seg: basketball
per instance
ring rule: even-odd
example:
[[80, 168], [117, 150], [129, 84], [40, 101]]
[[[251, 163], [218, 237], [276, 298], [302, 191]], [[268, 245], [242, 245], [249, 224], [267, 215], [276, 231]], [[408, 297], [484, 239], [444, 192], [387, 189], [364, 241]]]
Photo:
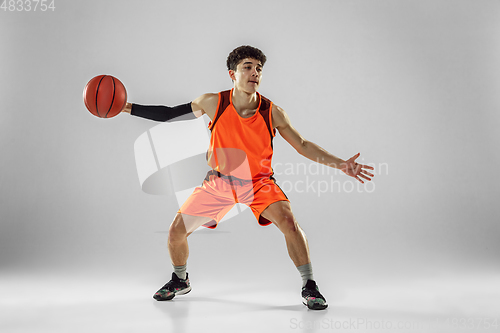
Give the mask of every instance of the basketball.
[[83, 97], [85, 105], [90, 112], [94, 115], [101, 118], [110, 118], [119, 114], [124, 107], [127, 101], [127, 93], [125, 88], [121, 81], [114, 77], [109, 75], [100, 75], [91, 79], [84, 88]]

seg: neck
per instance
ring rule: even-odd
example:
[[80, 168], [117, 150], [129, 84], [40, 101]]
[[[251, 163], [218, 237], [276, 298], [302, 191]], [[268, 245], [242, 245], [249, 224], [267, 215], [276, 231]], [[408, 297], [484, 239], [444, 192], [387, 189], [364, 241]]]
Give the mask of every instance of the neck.
[[259, 99], [257, 93], [257, 92], [250, 93], [245, 91], [239, 90], [238, 88], [234, 87], [232, 94], [232, 102], [234, 107], [238, 110], [255, 109], [258, 107]]

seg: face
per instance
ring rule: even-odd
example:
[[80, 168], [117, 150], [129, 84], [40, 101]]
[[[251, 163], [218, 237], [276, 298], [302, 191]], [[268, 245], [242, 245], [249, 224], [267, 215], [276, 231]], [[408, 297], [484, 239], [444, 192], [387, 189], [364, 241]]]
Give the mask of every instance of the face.
[[244, 58], [237, 66], [236, 71], [230, 70], [229, 74], [235, 85], [239, 89], [251, 93], [256, 92], [260, 85], [262, 77], [262, 71], [263, 67], [259, 60], [248, 58]]

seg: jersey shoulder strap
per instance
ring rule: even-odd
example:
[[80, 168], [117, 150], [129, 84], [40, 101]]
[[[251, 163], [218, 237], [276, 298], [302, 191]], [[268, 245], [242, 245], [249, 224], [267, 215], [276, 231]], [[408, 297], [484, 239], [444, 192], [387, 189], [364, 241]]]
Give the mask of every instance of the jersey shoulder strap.
[[261, 115], [263, 118], [265, 122], [271, 138], [271, 141], [275, 135], [276, 132], [272, 125], [272, 107], [273, 103], [268, 99], [260, 94], [261, 100], [260, 107], [258, 111]]
[[216, 112], [216, 114], [213, 120], [209, 124], [209, 129], [212, 130], [218, 120], [229, 105], [230, 103], [230, 96], [231, 90], [227, 90], [225, 91], [219, 92], [219, 100]]

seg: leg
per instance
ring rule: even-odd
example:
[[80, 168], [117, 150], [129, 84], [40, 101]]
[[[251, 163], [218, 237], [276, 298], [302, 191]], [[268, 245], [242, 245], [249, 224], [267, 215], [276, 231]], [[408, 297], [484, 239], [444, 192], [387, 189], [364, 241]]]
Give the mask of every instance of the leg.
[[178, 213], [177, 213], [169, 228], [168, 243], [168, 247], [171, 261], [174, 266], [181, 266], [186, 265], [189, 254], [189, 250], [187, 238], [192, 232], [205, 223], [210, 221], [212, 219], [205, 217], [201, 217]]
[[[185, 265], [186, 265], [189, 253], [187, 238], [194, 230], [203, 224], [211, 220], [210, 218], [187, 215], [178, 213], [169, 228], [168, 243], [169, 252], [172, 264], [174, 265], [174, 273], [172, 273], [172, 279], [168, 282], [159, 290], [154, 294], [153, 298], [159, 301], [171, 300], [176, 295], [188, 294], [191, 290], [188, 276]], [[183, 267], [175, 267], [176, 266], [185, 266]], [[178, 272], [182, 275], [177, 275]]]
[[175, 295], [188, 293], [191, 289], [187, 272], [186, 267], [189, 251], [187, 237], [199, 227], [208, 222], [217, 221], [222, 211], [226, 208], [230, 209], [229, 205], [234, 205], [234, 199], [232, 192], [228, 192], [227, 200], [221, 200], [221, 191], [218, 186], [217, 180], [212, 177], [210, 185], [206, 179], [202, 186], [196, 188], [179, 210], [169, 228], [168, 243], [169, 254], [174, 270], [172, 274], [172, 279], [159, 290], [156, 293], [153, 298], [160, 301], [172, 299]]
[[[297, 267], [311, 263], [309, 251], [307, 240], [305, 234], [296, 221], [291, 210], [289, 201], [279, 201], [270, 205], [261, 215], [265, 218], [273, 222], [283, 233], [285, 237], [288, 250], [291, 259]], [[326, 300], [320, 293], [315, 281], [307, 278], [307, 275], [303, 277], [304, 281], [301, 295], [303, 300], [304, 305], [313, 310], [322, 310], [328, 307]]]
[[263, 211], [261, 215], [275, 224], [284, 234], [289, 255], [291, 259], [297, 267], [307, 264], [311, 262], [309, 252], [308, 243], [304, 232], [299, 225], [292, 213], [290, 203], [287, 201], [279, 201], [271, 204]]
[[200, 226], [211, 221], [215, 221], [220, 212], [227, 208], [228, 212], [234, 204], [234, 198], [230, 187], [222, 180], [212, 175], [210, 181], [204, 180], [202, 187], [197, 187], [186, 201], [180, 208], [181, 213], [177, 213], [169, 229], [168, 245], [171, 261], [174, 266], [182, 266], [186, 264], [189, 255], [189, 251], [187, 237]]

